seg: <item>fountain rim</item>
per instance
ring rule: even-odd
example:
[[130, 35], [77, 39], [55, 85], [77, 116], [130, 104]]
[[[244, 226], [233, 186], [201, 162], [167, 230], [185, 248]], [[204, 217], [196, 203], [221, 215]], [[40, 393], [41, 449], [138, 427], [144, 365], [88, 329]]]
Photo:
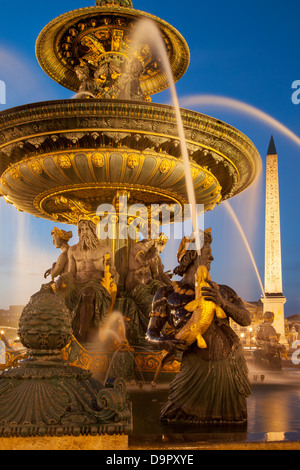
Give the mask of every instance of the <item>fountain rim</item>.
[[[10, 108], [0, 111], [0, 129], [2, 128], [1, 119], [20, 112], [24, 116], [23, 112], [27, 109], [42, 107], [51, 105], [77, 104], [84, 104], [82, 103], [99, 105], [107, 103], [113, 104], [138, 106], [141, 107], [158, 108], [171, 111], [174, 116], [174, 122], [175, 120], [175, 113], [173, 105], [152, 102], [129, 100], [110, 99], [92, 98], [65, 98], [67, 99], [48, 100], [29, 103]], [[255, 152], [259, 155], [258, 151], [249, 137], [232, 125], [210, 115], [186, 108], [180, 107], [181, 114], [185, 113], [187, 115], [197, 118], [201, 117], [209, 120], [213, 123], [222, 125], [230, 131], [243, 138]], [[5, 119], [5, 123], [7, 123], [7, 119]], [[1, 143], [0, 148], [3, 146]]]
[[[151, 20], [157, 25], [162, 28], [164, 32], [170, 38], [173, 34], [184, 49], [184, 54], [181, 54], [181, 58], [184, 58], [184, 65], [180, 71], [178, 67], [173, 70], [174, 81], [177, 82], [186, 72], [190, 63], [190, 52], [188, 44], [180, 32], [174, 27], [166, 21], [150, 13], [139, 10], [133, 8], [116, 6], [91, 6], [77, 9], [66, 12], [53, 19], [42, 29], [37, 38], [35, 45], [35, 52], [39, 64], [46, 74], [53, 80], [66, 88], [76, 92], [77, 90], [73, 87], [66, 85], [65, 80], [56, 75], [58, 69], [64, 66], [58, 58], [57, 53], [53, 47], [58, 44], [58, 37], [71, 26], [71, 22], [78, 21], [81, 19], [90, 18], [92, 14], [113, 15], [123, 15], [137, 19], [147, 19]], [[158, 93], [168, 88], [170, 84], [162, 84], [159, 89], [147, 93], [150, 95]], [[46, 50], [45, 45], [50, 45], [52, 48], [51, 54], [53, 55], [51, 64], [49, 57], [49, 50]], [[65, 65], [64, 70], [70, 70], [69, 66]]]
[[[135, 101], [107, 99], [86, 99], [68, 99], [31, 103], [8, 109], [0, 112], [0, 130], [4, 136], [7, 129], [7, 137], [4, 137], [0, 143], [0, 150], [23, 141], [37, 137], [46, 136], [50, 133], [57, 132], [63, 133], [72, 131], [68, 124], [66, 131], [64, 127], [56, 129], [35, 131], [31, 128], [35, 123], [63, 118], [66, 120], [71, 119], [98, 118], [113, 117], [117, 120], [125, 116], [128, 121], [128, 125], [107, 128], [112, 132], [122, 132], [127, 129], [133, 136], [134, 132], [143, 133], [143, 129], [135, 130], [130, 129], [130, 119], [139, 119], [143, 122], [159, 122], [163, 125], [167, 124], [173, 126], [173, 130], [166, 133], [164, 129], [153, 133], [158, 135], [168, 137], [175, 141], [181, 140], [176, 129], [176, 117], [174, 107], [170, 105]], [[225, 160], [234, 167], [239, 179], [238, 184], [225, 199], [235, 196], [249, 187], [255, 180], [262, 168], [262, 161], [258, 151], [251, 140], [236, 128], [220, 120], [198, 112], [180, 108], [184, 127], [191, 135], [195, 132], [200, 134], [198, 141], [193, 137], [187, 137], [187, 141], [199, 147], [219, 154]], [[214, 145], [216, 141], [220, 145], [226, 144], [229, 149], [225, 152], [217, 149], [202, 141], [201, 133], [212, 139]], [[95, 124], [73, 129], [74, 132], [84, 131], [89, 132], [102, 130], [101, 125]], [[20, 126], [18, 135], [10, 134], [10, 128], [24, 125], [24, 133]], [[4, 158], [2, 174], [10, 167], [9, 160], [6, 165]], [[150, 131], [144, 130], [145, 136]], [[201, 166], [201, 162], [195, 162]]]
[[[48, 100], [30, 103], [6, 109], [0, 112], [0, 129], [7, 127], [2, 125], [1, 118], [5, 119], [5, 125], [8, 117], [19, 112], [24, 116], [24, 111], [28, 110], [31, 116], [31, 108], [36, 108], [54, 105], [66, 105], [71, 103], [75, 105], [86, 104], [97, 107], [97, 105], [101, 106], [101, 104], [131, 105], [135, 107], [156, 108], [164, 109], [167, 111], [171, 111], [174, 116], [174, 122], [175, 120], [175, 111], [173, 105], [152, 102], [129, 100], [106, 99], [94, 98], [65, 98], [67, 99]], [[195, 118], [203, 118], [214, 124], [218, 124], [223, 126], [231, 132], [242, 138], [249, 145], [259, 158], [257, 160], [261, 162], [260, 156], [258, 151], [251, 139], [242, 132], [232, 125], [210, 115], [189, 109], [180, 107], [181, 114], [188, 115]], [[0, 142], [0, 148], [3, 146]]]
[[[151, 120], [151, 108], [154, 113], [160, 113], [154, 118], [157, 120], [161, 119], [162, 122], [168, 122], [172, 124], [176, 124], [176, 119], [174, 107], [168, 104], [152, 103], [137, 101], [106, 99], [90, 99], [86, 98], [74, 99], [73, 98], [56, 100], [35, 102], [7, 109], [0, 112], [0, 130], [11, 127], [11, 125], [26, 124], [35, 120], [57, 118], [57, 112], [64, 112], [63, 117], [73, 116], [77, 109], [80, 117], [86, 112], [92, 117], [97, 117], [97, 112], [101, 111], [101, 108], [112, 106], [114, 117], [122, 116], [124, 109], [132, 108], [132, 118], [136, 112], [140, 117]], [[262, 161], [259, 153], [253, 142], [242, 132], [230, 124], [208, 115], [184, 108], [180, 108], [184, 126], [208, 133], [215, 131], [216, 135], [220, 140], [224, 139], [224, 131], [232, 136], [230, 140], [231, 145], [243, 153], [246, 151], [251, 155], [253, 170], [250, 180], [244, 189], [249, 186], [253, 182], [260, 172], [262, 168]], [[5, 147], [13, 143], [21, 141], [25, 138], [33, 137], [42, 135], [42, 132], [37, 132], [33, 135], [28, 136], [24, 135], [11, 138], [5, 138], [5, 141], [0, 142], [0, 150]], [[179, 139], [178, 131], [174, 137]], [[51, 107], [53, 110], [53, 117], [51, 114]]]

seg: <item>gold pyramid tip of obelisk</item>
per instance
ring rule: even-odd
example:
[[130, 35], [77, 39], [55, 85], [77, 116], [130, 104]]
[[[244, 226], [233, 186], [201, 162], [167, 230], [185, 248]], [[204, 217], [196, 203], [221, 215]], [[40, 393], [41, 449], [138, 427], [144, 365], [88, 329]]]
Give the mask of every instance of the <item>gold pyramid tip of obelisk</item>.
[[273, 134], [270, 139], [269, 145], [267, 153], [267, 155], [277, 155], [277, 153], [274, 141]]

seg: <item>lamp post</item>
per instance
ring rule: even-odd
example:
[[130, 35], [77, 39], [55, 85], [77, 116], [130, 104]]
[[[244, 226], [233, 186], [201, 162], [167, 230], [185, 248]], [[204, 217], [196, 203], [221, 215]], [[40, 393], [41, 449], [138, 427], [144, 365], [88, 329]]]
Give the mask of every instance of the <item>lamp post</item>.
[[249, 347], [251, 350], [251, 340], [252, 340], [251, 336], [252, 330], [253, 330], [251, 326], [249, 328]]

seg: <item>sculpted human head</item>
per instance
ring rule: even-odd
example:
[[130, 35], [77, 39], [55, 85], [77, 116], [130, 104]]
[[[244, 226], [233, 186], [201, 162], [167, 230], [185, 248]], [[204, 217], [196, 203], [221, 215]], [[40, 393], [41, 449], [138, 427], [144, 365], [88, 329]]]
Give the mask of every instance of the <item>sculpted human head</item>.
[[178, 250], [177, 257], [179, 264], [174, 270], [174, 273], [183, 276], [187, 271], [192, 269], [196, 272], [197, 268], [200, 264], [206, 266], [207, 270], [210, 271], [211, 263], [214, 259], [212, 255], [211, 246], [212, 241], [211, 228], [204, 231], [200, 231], [200, 238], [202, 242], [202, 246], [199, 259], [197, 251], [195, 249], [195, 237], [184, 237], [181, 242]]
[[158, 238], [159, 239], [155, 240], [155, 245], [159, 253], [162, 253], [164, 250], [168, 241], [168, 237], [163, 233], [161, 233]]
[[63, 246], [68, 244], [68, 242], [72, 236], [72, 232], [70, 231], [67, 232], [67, 231], [54, 227], [51, 233], [53, 241], [53, 243], [56, 248], [60, 248]]
[[93, 221], [86, 219], [79, 219], [78, 226], [78, 230], [79, 244], [81, 249], [84, 250], [88, 250], [95, 249], [97, 246], [99, 241], [96, 232], [96, 226]]
[[264, 314], [264, 322], [269, 323], [273, 323], [274, 319], [274, 313], [270, 311], [266, 311]]

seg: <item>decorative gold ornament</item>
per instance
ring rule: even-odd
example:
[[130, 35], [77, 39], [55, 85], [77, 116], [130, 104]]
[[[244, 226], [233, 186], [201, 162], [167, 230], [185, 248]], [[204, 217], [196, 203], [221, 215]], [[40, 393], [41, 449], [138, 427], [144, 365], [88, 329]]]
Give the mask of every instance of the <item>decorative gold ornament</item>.
[[19, 166], [17, 166], [10, 169], [10, 175], [13, 179], [17, 181], [21, 181], [22, 179], [22, 175], [20, 171]]
[[95, 152], [92, 156], [92, 162], [95, 167], [99, 168], [103, 167], [105, 160], [104, 154], [97, 152]]
[[160, 165], [159, 169], [162, 174], [168, 173], [167, 172], [170, 170], [171, 166], [171, 162], [169, 160], [165, 159], [163, 159]]
[[199, 173], [199, 169], [196, 168], [191, 166], [191, 175], [193, 179], [197, 177]]
[[96, 225], [101, 221], [100, 217], [96, 216], [95, 216], [92, 214], [82, 214], [78, 216], [77, 221], [77, 226], [80, 221], [90, 221], [94, 223]]
[[142, 100], [169, 87], [168, 79], [162, 65], [162, 57], [158, 50], [150, 44], [151, 40], [147, 38], [146, 42], [135, 47], [131, 39], [132, 31], [136, 23], [142, 20], [152, 21], [159, 29], [165, 43], [175, 82], [179, 80], [188, 68], [190, 57], [189, 49], [184, 39], [176, 29], [159, 18], [147, 13], [123, 6], [124, 2], [113, 2], [105, 3], [105, 7], [99, 9], [99, 6], [89, 7], [68, 12], [56, 18], [43, 29], [38, 38], [36, 48], [37, 57], [41, 66], [49, 76], [62, 85], [76, 92], [80, 91], [80, 83], [75, 68], [83, 63], [90, 68], [89, 81], [94, 86], [100, 80], [101, 91], [96, 91], [95, 96], [102, 95], [102, 98], [118, 98], [119, 77], [126, 83], [131, 75], [125, 65], [133, 58], [140, 65], [139, 72], [136, 76], [142, 90]]
[[179, 285], [177, 281], [172, 281], [172, 286], [175, 292], [181, 295], [184, 295], [191, 296], [195, 294], [195, 291], [192, 289], [188, 288], [184, 288]]
[[38, 161], [33, 161], [30, 163], [30, 167], [33, 172], [38, 175], [42, 174], [43, 171], [41, 165]]
[[72, 167], [71, 161], [68, 155], [60, 155], [58, 158], [58, 162], [59, 166], [63, 169], [68, 169]]
[[132, 153], [128, 155], [127, 160], [127, 166], [132, 169], [136, 168], [138, 166], [140, 159], [139, 155], [137, 154]]
[[206, 177], [203, 183], [203, 188], [206, 188], [212, 185], [214, 181], [213, 177], [209, 175], [207, 176]]

